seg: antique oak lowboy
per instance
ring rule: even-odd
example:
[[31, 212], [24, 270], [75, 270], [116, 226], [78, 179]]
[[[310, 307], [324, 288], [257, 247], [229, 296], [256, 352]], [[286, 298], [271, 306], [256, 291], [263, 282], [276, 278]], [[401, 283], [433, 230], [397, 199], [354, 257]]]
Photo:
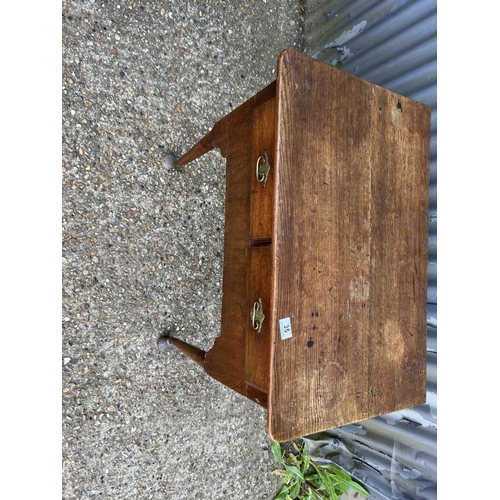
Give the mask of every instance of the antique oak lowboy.
[[290, 49], [278, 55], [277, 80], [216, 123], [212, 130], [178, 160], [172, 159], [170, 167], [178, 168], [216, 147], [226, 159], [226, 203], [221, 334], [207, 353], [176, 338], [159, 337], [160, 349], [165, 342], [177, 346], [220, 382], [268, 409], [268, 435], [279, 442], [424, 403], [426, 392], [427, 229], [430, 128], [430, 108]]

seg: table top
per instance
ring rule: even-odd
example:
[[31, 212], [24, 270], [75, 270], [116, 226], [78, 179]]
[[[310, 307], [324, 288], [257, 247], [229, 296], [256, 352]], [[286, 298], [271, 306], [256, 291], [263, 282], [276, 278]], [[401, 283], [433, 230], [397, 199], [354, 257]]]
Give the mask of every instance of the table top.
[[274, 174], [275, 203], [272, 260], [274, 268], [272, 288], [271, 370], [268, 400], [268, 433], [279, 442], [420, 404], [425, 403], [427, 267], [427, 226], [430, 130], [430, 108], [292, 50], [286, 50], [279, 55], [277, 78], [277, 131]]

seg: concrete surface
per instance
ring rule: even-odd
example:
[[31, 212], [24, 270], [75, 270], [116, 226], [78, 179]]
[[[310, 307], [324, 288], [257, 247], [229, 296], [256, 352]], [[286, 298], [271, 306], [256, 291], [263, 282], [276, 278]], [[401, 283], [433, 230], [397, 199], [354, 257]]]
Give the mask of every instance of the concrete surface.
[[62, 3], [63, 113], [62, 153], [63, 165], [63, 322], [62, 345], [63, 392], [62, 499], [272, 499], [279, 488], [279, 479], [270, 473], [277, 467], [271, 455], [264, 410], [208, 377], [198, 366], [176, 351], [161, 354], [154, 343], [164, 328], [175, 332], [178, 337], [208, 350], [219, 333], [222, 279], [225, 175], [223, 159], [214, 151], [178, 172], [167, 172], [160, 160], [167, 153], [181, 154], [211, 128], [212, 124], [274, 79], [276, 60], [282, 48], [300, 48], [302, 21], [301, 2], [289, 0], [215, 1], [119, 1], [87, 0]]

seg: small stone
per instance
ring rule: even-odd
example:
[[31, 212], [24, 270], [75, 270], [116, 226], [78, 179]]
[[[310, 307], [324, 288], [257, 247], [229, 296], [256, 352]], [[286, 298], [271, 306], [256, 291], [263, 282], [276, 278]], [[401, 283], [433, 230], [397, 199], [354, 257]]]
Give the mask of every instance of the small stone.
[[119, 41], [120, 39], [120, 35], [116, 34], [115, 35], [115, 40]]
[[65, 357], [64, 360], [64, 365], [67, 365], [71, 360], [71, 358], [67, 357]]

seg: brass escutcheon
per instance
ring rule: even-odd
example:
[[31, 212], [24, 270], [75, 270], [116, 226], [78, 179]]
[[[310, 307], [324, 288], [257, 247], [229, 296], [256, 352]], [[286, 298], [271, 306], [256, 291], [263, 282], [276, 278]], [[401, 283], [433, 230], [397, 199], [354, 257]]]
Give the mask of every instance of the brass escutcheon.
[[257, 330], [257, 333], [260, 333], [263, 322], [265, 318], [262, 307], [262, 301], [260, 297], [254, 304], [250, 314], [252, 321], [252, 325], [255, 330]]

